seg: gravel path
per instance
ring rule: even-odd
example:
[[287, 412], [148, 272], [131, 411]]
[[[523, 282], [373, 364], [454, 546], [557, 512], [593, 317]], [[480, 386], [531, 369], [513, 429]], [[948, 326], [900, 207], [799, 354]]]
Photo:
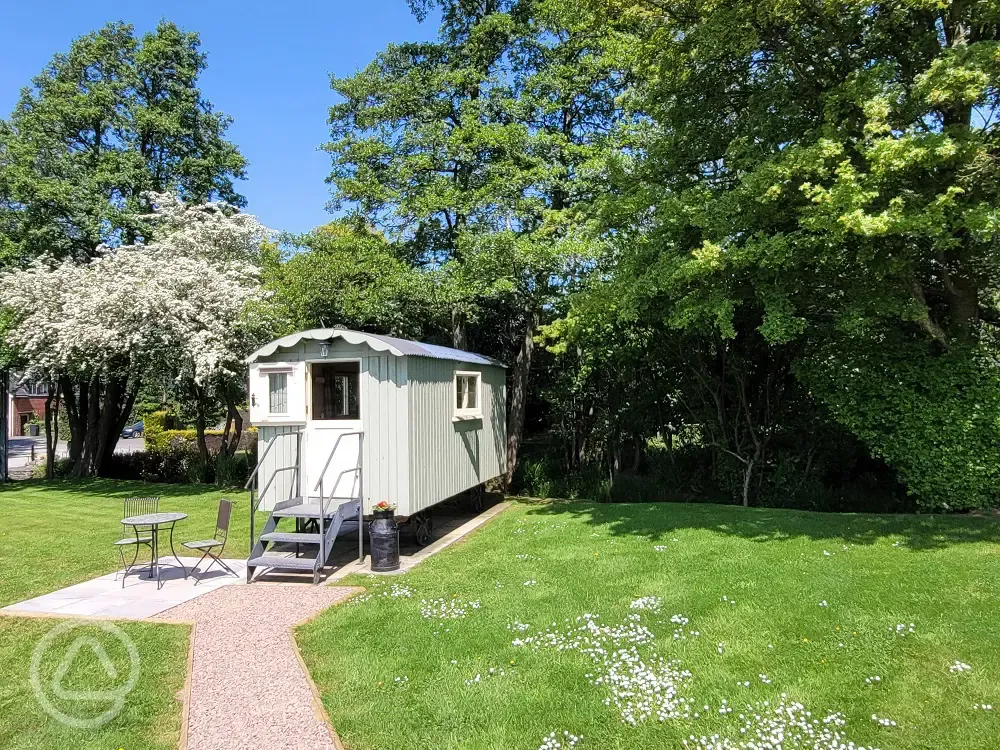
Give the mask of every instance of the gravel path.
[[310, 685], [295, 654], [289, 628], [346, 598], [354, 589], [347, 587], [316, 587], [299, 584], [260, 584], [224, 587], [159, 614], [158, 619], [196, 622], [187, 737], [187, 750], [242, 750], [253, 747], [270, 747], [288, 750], [334, 750], [338, 747], [325, 721], [317, 714]]

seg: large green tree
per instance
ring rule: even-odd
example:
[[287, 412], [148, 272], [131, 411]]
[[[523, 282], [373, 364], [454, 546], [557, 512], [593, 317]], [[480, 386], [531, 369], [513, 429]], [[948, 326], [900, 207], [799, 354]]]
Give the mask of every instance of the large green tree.
[[244, 198], [234, 191], [233, 180], [244, 177], [245, 160], [225, 136], [231, 118], [214, 110], [199, 89], [198, 80], [207, 63], [197, 33], [184, 31], [164, 20], [151, 32], [137, 37], [131, 24], [113, 23], [73, 41], [68, 52], [57, 54], [23, 91], [11, 118], [0, 122], [0, 263], [17, 264], [42, 256], [88, 258], [101, 243], [134, 242], [148, 231], [138, 216], [149, 211], [142, 194], [169, 190], [191, 201], [218, 199], [243, 206]]
[[[207, 64], [197, 33], [184, 31], [164, 20], [153, 31], [138, 37], [129, 24], [113, 23], [73, 41], [68, 52], [57, 54], [23, 91], [11, 118], [0, 122], [0, 267], [23, 267], [36, 260], [48, 265], [64, 261], [88, 263], [103, 253], [99, 246], [146, 243], [157, 238], [147, 217], [151, 212], [150, 194], [170, 191], [189, 204], [221, 199], [239, 207], [245, 203], [232, 182], [244, 177], [245, 160], [225, 135], [231, 119], [215, 110], [199, 89], [199, 77]], [[74, 468], [79, 474], [103, 471], [142, 381], [143, 371], [122, 363], [85, 374], [60, 372], [62, 395], [71, 415], [75, 460], [86, 445], [87, 455]], [[7, 353], [7, 359], [28, 372], [41, 365], [16, 349]]]
[[306, 235], [290, 239], [285, 253], [276, 252], [264, 268], [267, 299], [260, 311], [269, 321], [276, 336], [305, 329], [338, 325], [353, 329], [418, 339], [435, 338], [446, 326], [440, 296], [438, 275], [415, 268], [397, 255], [382, 234], [352, 219], [344, 219], [321, 226]]
[[996, 340], [998, 280], [997, 228], [1000, 193], [996, 116], [1000, 98], [1000, 11], [990, 2], [902, 0], [875, 4], [860, 1], [686, 0], [666, 5], [648, 0], [601, 3], [599, 24], [612, 23], [607, 43], [622, 66], [634, 72], [634, 103], [644, 117], [629, 149], [618, 153], [606, 212], [623, 260], [616, 273], [624, 304], [671, 330], [712, 337], [718, 346], [748, 346], [749, 339], [761, 335], [774, 350], [795, 351], [788, 367], [837, 420], [897, 469], [913, 494], [927, 505], [980, 506], [995, 501], [1000, 473], [1000, 405], [997, 400]]
[[[486, 340], [495, 345], [494, 353], [511, 362], [507, 476], [512, 475], [522, 440], [536, 334], [554, 301], [565, 294], [592, 251], [579, 232], [577, 205], [590, 197], [594, 182], [586, 176], [599, 163], [619, 116], [620, 81], [606, 64], [597, 38], [581, 27], [561, 2], [502, 0], [468, 3], [451, 0], [415, 0], [411, 5], [420, 18], [439, 10], [443, 19], [436, 41], [391, 45], [355, 76], [333, 79], [333, 88], [342, 100], [330, 109], [333, 205], [359, 210], [404, 249], [400, 254], [421, 268], [438, 270], [450, 309], [453, 345], [463, 348]], [[496, 308], [503, 307], [504, 327], [480, 331], [476, 327], [497, 319]]]

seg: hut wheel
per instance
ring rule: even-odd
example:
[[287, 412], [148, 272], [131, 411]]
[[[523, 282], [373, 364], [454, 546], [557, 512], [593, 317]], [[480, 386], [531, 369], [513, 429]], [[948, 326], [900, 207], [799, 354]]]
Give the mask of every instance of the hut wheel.
[[431, 533], [433, 526], [431, 515], [429, 512], [425, 511], [418, 514], [414, 520], [415, 524], [415, 536], [417, 544], [422, 547], [426, 545], [430, 540]]
[[482, 512], [484, 505], [485, 487], [481, 484], [473, 488], [470, 492], [470, 504], [473, 511], [478, 514], [478, 513]]

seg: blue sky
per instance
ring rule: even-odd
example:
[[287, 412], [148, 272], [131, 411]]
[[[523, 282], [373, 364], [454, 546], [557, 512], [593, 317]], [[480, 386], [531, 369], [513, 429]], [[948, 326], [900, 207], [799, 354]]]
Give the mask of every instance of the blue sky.
[[335, 96], [329, 87], [329, 74], [348, 75], [366, 64], [389, 43], [433, 38], [437, 23], [431, 19], [419, 25], [404, 0], [330, 0], [320, 1], [286, 0], [219, 3], [207, 1], [116, 2], [112, 0], [53, 0], [11, 3], [4, 9], [4, 23], [0, 25], [0, 117], [8, 117], [21, 90], [56, 52], [68, 50], [71, 40], [116, 19], [134, 24], [138, 34], [152, 29], [161, 18], [169, 19], [186, 29], [200, 32], [209, 65], [201, 80], [202, 91], [214, 106], [235, 118], [228, 134], [249, 161], [248, 178], [238, 188], [249, 200], [248, 209], [273, 229], [301, 232], [331, 220], [324, 208], [330, 192], [324, 180], [329, 171], [329, 156], [316, 149], [329, 138], [325, 118]]

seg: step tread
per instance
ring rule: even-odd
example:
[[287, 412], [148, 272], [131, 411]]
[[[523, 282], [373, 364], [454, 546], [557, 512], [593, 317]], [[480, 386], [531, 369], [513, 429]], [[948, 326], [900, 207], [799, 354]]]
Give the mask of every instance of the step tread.
[[[307, 518], [319, 518], [321, 512], [319, 503], [304, 503], [273, 511], [272, 516], [280, 518], [284, 517]], [[325, 517], [330, 518], [336, 514], [337, 508], [330, 505], [325, 513]]]
[[318, 544], [322, 538], [319, 533], [286, 532], [273, 531], [261, 534], [260, 539], [264, 541], [284, 543], [291, 543]]
[[264, 555], [256, 557], [250, 558], [247, 562], [248, 567], [261, 567], [287, 569], [313, 570], [316, 562], [315, 558], [297, 557], [285, 557], [277, 555]]

